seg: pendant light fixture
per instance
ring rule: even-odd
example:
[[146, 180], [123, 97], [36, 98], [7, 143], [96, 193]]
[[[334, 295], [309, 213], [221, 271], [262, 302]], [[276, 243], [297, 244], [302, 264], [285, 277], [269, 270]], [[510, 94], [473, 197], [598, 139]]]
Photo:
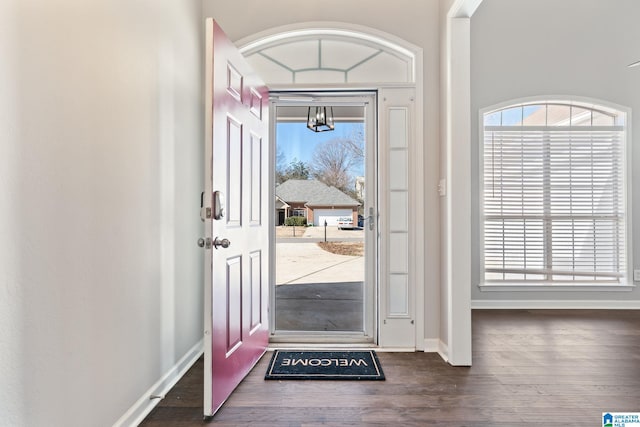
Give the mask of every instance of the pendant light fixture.
[[335, 129], [333, 111], [332, 107], [320, 106], [316, 106], [314, 107], [309, 107], [308, 111], [307, 126], [311, 131], [317, 132], [332, 131]]

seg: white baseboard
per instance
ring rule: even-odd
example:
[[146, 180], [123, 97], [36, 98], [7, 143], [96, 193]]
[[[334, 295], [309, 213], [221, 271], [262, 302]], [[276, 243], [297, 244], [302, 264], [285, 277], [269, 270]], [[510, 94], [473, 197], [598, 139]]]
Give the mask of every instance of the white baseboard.
[[[203, 352], [204, 341], [200, 340], [159, 380], [138, 399], [120, 419], [116, 421], [113, 427], [121, 427], [138, 426], [144, 419], [162, 399], [165, 395], [182, 377], [192, 365], [196, 362]], [[151, 398], [151, 396], [163, 396], [156, 398]]]
[[610, 310], [615, 309], [636, 310], [640, 310], [640, 300], [627, 301], [617, 300], [471, 300], [471, 309], [606, 309]]
[[440, 341], [440, 340], [436, 338], [433, 338], [429, 339], [424, 339], [424, 352], [430, 352], [430, 353], [434, 352], [438, 352]]
[[436, 339], [424, 339], [424, 352], [438, 353], [442, 359], [446, 362], [448, 362], [448, 346], [439, 339], [435, 338]]
[[438, 353], [444, 361], [448, 363], [449, 362], [448, 351], [448, 345], [447, 345], [440, 340], [439, 343], [438, 349]]

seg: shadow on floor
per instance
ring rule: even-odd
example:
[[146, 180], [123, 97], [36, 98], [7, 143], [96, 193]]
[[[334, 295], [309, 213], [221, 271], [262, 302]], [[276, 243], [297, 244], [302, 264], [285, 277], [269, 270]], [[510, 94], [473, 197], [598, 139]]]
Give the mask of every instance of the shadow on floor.
[[344, 282], [340, 283], [314, 283], [276, 286], [276, 329], [291, 331], [326, 331], [359, 332], [363, 331], [363, 282]]

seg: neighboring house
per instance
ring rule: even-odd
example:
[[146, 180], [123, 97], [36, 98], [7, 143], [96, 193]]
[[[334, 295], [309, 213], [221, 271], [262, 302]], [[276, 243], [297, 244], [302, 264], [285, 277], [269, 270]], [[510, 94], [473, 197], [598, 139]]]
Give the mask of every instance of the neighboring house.
[[277, 186], [275, 190], [276, 200], [276, 225], [282, 225], [289, 216], [301, 216], [307, 218], [307, 223], [315, 226], [324, 225], [324, 220], [329, 225], [336, 225], [339, 217], [352, 217], [355, 225], [357, 222], [357, 216], [360, 203], [336, 188], [328, 186], [318, 180], [289, 180]]

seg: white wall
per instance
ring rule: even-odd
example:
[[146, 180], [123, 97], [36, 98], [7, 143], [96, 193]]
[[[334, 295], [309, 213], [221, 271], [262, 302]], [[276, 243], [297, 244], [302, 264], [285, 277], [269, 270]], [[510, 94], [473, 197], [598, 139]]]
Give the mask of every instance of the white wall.
[[[513, 99], [538, 95], [560, 95], [590, 97], [632, 108], [633, 166], [640, 164], [640, 90], [640, 68], [626, 68], [627, 64], [640, 59], [640, 26], [638, 22], [640, 3], [636, 0], [618, 0], [614, 2], [602, 0], [536, 0], [526, 1], [500, 0], [484, 0], [471, 20], [472, 122], [472, 141], [478, 142], [478, 111], [482, 108]], [[640, 289], [628, 292], [528, 293], [482, 292], [477, 288], [480, 278], [479, 260], [476, 256], [472, 271], [472, 299], [477, 300], [640, 300]], [[479, 213], [477, 209], [480, 191], [477, 179], [472, 190], [474, 211], [472, 252], [477, 255], [479, 242]], [[633, 170], [633, 205], [634, 219], [640, 218], [640, 170]], [[640, 268], [640, 222], [635, 220], [633, 238], [634, 256], [636, 268]], [[478, 176], [478, 144], [474, 143], [472, 153], [472, 176]]]
[[470, 140], [470, 18], [482, 0], [440, 0], [440, 7], [440, 114], [441, 144], [440, 156], [441, 230], [441, 266], [442, 276], [440, 304], [442, 315], [440, 330], [440, 353], [446, 355], [452, 365], [470, 365], [472, 359], [470, 292], [469, 286], [471, 249], [470, 244], [470, 152], [468, 148]]
[[111, 425], [155, 382], [202, 337], [202, 255], [195, 244], [201, 229], [198, 217], [202, 171], [201, 8], [200, 1], [125, 0], [4, 0], [0, 6], [0, 282], [0, 426], [66, 426]]
[[338, 0], [326, 0], [322, 4], [311, 2], [301, 2], [297, 0], [275, 0], [268, 2], [260, 0], [237, 0], [231, 1], [203, 0], [205, 16], [215, 18], [232, 40], [237, 40], [274, 27], [303, 22], [332, 21], [363, 25], [395, 35], [422, 48], [424, 52], [424, 151], [425, 197], [419, 202], [424, 204], [425, 244], [425, 270], [426, 274], [425, 293], [425, 338], [439, 338], [440, 307], [440, 217], [437, 187], [439, 173], [439, 0], [428, 0], [424, 1], [402, 0], [391, 2], [364, 0], [351, 0], [347, 2]]

